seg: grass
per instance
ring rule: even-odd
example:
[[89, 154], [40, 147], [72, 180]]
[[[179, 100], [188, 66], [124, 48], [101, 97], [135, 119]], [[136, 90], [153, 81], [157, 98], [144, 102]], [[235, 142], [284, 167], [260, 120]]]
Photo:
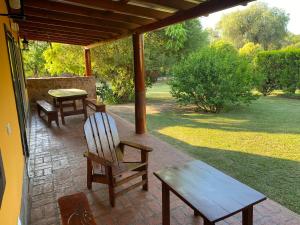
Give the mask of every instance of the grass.
[[[157, 110], [148, 110], [147, 121], [149, 131], [163, 140], [190, 154], [194, 157], [208, 163], [265, 194], [270, 198], [282, 204], [292, 210], [300, 214], [300, 100], [279, 97], [275, 95], [268, 97], [262, 97], [248, 106], [239, 106], [218, 114], [208, 114], [196, 113], [188, 109], [178, 107], [169, 93], [169, 87], [164, 83], [158, 83], [146, 93], [151, 107], [155, 106]], [[133, 114], [121, 110], [117, 113], [133, 122]], [[173, 106], [165, 108], [165, 104]]]

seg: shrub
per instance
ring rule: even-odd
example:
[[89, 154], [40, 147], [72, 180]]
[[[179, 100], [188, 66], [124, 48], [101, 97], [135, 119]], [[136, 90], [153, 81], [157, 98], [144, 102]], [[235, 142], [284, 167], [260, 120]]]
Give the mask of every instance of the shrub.
[[179, 63], [174, 69], [172, 80], [170, 82], [172, 95], [182, 104], [195, 104], [198, 109], [209, 112], [218, 112], [227, 104], [234, 104], [247, 103], [256, 98], [251, 94], [252, 84], [252, 79], [249, 72], [249, 64], [244, 60], [239, 57], [238, 53], [232, 45], [224, 42], [218, 42], [207, 48], [192, 54], [186, 59]]
[[258, 54], [255, 60], [255, 65], [256, 69], [261, 76], [261, 80], [260, 84], [258, 88], [264, 95], [269, 95], [274, 89], [280, 88], [289, 93], [293, 94], [300, 85], [300, 49], [286, 49], [284, 50], [268, 51], [262, 52]]

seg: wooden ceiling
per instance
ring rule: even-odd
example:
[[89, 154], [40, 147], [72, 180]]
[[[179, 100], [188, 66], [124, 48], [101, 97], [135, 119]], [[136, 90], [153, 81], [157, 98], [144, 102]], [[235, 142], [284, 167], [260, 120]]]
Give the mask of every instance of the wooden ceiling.
[[37, 40], [63, 43], [79, 45], [90, 47], [96, 46], [97, 43], [113, 40], [128, 36], [134, 33], [143, 33], [154, 30], [189, 19], [210, 14], [217, 11], [238, 5], [245, 4], [253, 0], [24, 0], [24, 5], [25, 21], [16, 21], [19, 25], [21, 38], [25, 37], [30, 40]]

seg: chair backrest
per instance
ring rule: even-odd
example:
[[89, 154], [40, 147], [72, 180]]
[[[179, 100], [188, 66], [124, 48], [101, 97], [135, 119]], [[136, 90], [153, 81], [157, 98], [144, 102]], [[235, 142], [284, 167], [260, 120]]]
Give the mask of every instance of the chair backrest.
[[89, 151], [107, 160], [112, 162], [117, 163], [122, 159], [122, 154], [119, 148], [120, 141], [115, 121], [111, 116], [106, 113], [96, 112], [88, 117], [84, 125], [84, 130], [87, 143], [88, 147], [88, 151]]

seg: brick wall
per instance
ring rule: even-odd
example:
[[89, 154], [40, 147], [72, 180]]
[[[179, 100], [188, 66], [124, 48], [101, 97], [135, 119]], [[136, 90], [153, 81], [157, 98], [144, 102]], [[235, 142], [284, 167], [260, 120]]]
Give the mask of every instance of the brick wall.
[[68, 77], [34, 78], [28, 78], [27, 81], [27, 88], [29, 100], [31, 104], [35, 103], [36, 100], [42, 100], [40, 99], [46, 100], [50, 102], [52, 102], [52, 98], [48, 95], [48, 91], [51, 89], [66, 88], [74, 88], [86, 90], [88, 93], [88, 97], [95, 98], [96, 96], [96, 81], [94, 76], [90, 76], [92, 77]]

